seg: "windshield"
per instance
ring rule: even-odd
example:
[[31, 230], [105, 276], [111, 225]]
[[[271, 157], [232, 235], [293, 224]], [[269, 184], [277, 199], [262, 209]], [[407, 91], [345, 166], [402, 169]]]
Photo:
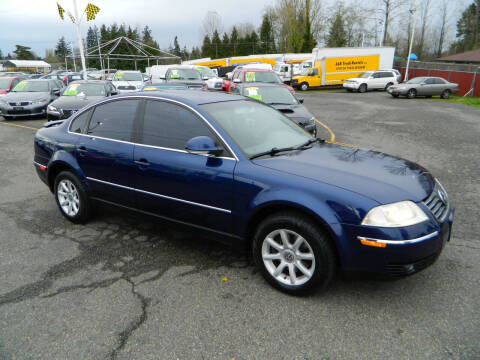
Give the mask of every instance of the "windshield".
[[8, 89], [10, 85], [11, 81], [10, 79], [0, 79], [0, 89]]
[[414, 78], [406, 82], [408, 84], [419, 84], [425, 81], [425, 78], [421, 77], [416, 77], [418, 78]]
[[292, 121], [276, 110], [263, 104], [253, 101], [243, 100], [245, 101], [230, 101], [206, 104], [200, 106], [204, 110], [222, 127], [239, 147], [246, 156], [251, 157], [255, 155], [275, 148], [294, 147], [302, 145], [309, 140], [313, 139], [310, 135]]
[[194, 69], [171, 69], [169, 74], [168, 77], [170, 80], [201, 80], [200, 72], [198, 70]]
[[101, 84], [85, 84], [73, 83], [68, 86], [64, 92], [62, 96], [105, 96], [105, 87]]
[[116, 74], [115, 72], [114, 80], [117, 81], [143, 81], [143, 78], [141, 73], [131, 72], [117, 72]]
[[359, 78], [368, 78], [374, 73], [370, 72], [366, 72], [362, 73], [362, 74], [357, 77]]
[[48, 81], [23, 81], [16, 85], [16, 86], [13, 90], [13, 92], [48, 92], [49, 90], [49, 85]]
[[282, 83], [278, 76], [278, 75], [273, 72], [248, 72], [248, 70], [245, 74], [245, 82], [252, 82], [273, 83]]
[[286, 87], [282, 86], [264, 86], [262, 87], [248, 87], [243, 90], [243, 95], [263, 102], [269, 104], [280, 104], [291, 105], [298, 104], [298, 101], [296, 99]]
[[216, 77], [215, 73], [209, 68], [207, 67], [198, 67], [197, 69], [201, 75], [201, 77], [205, 77], [212, 78]]

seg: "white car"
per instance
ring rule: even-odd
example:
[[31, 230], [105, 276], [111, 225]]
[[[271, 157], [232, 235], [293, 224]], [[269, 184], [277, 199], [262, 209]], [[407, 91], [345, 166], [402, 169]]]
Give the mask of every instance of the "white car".
[[117, 71], [113, 77], [112, 84], [115, 86], [119, 93], [135, 92], [139, 91], [143, 87], [145, 83], [143, 75], [140, 71]]
[[208, 90], [217, 90], [221, 91], [222, 90], [223, 80], [216, 75], [213, 70], [208, 67], [204, 66], [199, 66], [195, 65], [194, 67], [201, 73], [201, 77], [205, 82], [207, 84]]
[[362, 73], [358, 78], [351, 78], [344, 81], [343, 87], [349, 91], [357, 91], [363, 93], [369, 90], [387, 90], [390, 86], [398, 84], [397, 74], [392, 70], [381, 70], [377, 71], [369, 71]]

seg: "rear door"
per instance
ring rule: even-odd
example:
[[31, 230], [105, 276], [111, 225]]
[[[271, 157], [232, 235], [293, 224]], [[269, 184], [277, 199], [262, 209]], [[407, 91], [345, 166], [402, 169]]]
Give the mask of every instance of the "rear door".
[[428, 78], [423, 81], [423, 85], [420, 85], [418, 88], [418, 92], [417, 90], [418, 95], [422, 95], [427, 96], [435, 95], [436, 91], [434, 83], [434, 78]]
[[139, 129], [139, 138], [134, 150], [136, 198], [140, 209], [176, 220], [224, 232], [231, 232], [231, 211], [233, 204], [233, 174], [236, 163], [235, 158], [226, 151], [219, 157], [211, 157], [189, 153], [184, 149], [188, 140], [197, 136], [209, 136], [216, 142], [217, 146], [222, 147], [222, 142], [200, 116], [190, 109], [176, 103], [160, 100], [146, 100], [145, 105], [143, 126]]
[[127, 206], [134, 206], [133, 181], [133, 154], [134, 146], [131, 140], [133, 128], [140, 100], [136, 99], [122, 99], [101, 104], [95, 107], [84, 135], [78, 141], [76, 147], [76, 157], [81, 169], [87, 177], [88, 183], [94, 197]]

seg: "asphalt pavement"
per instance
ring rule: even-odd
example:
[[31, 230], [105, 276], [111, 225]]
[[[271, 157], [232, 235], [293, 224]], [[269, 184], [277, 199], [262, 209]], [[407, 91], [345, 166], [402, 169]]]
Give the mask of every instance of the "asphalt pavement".
[[[361, 94], [313, 91], [299, 94], [311, 112], [335, 134], [336, 141], [401, 156], [420, 163], [441, 180], [456, 208], [453, 238], [434, 265], [413, 276], [395, 281], [338, 278], [326, 292], [300, 298], [286, 295], [270, 287], [255, 269], [249, 257], [191, 231], [174, 227], [152, 218], [102, 206], [97, 208], [95, 218], [85, 225], [73, 225], [62, 217], [49, 190], [37, 177], [33, 167], [33, 135], [45, 120], [39, 119], [0, 121], [0, 359], [301, 359], [480, 359], [480, 353], [480, 194], [480, 110], [458, 104], [450, 104], [428, 99], [394, 99], [381, 92]], [[332, 134], [319, 124], [320, 136], [329, 138]]]

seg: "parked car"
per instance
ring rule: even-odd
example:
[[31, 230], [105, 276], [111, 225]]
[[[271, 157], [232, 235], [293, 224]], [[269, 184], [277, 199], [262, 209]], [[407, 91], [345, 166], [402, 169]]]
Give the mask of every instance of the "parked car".
[[195, 68], [199, 71], [207, 86], [208, 90], [215, 90], [222, 91], [223, 79], [219, 78], [215, 72], [211, 69], [209, 67], [196, 65]]
[[36, 79], [34, 80], [24, 80], [17, 84], [13, 90], [4, 96], [0, 98], [0, 114], [7, 120], [17, 117], [23, 117], [39, 115], [45, 115], [47, 106], [60, 95], [60, 89], [54, 80], [44, 80]]
[[303, 104], [303, 99], [298, 99], [285, 87], [279, 84], [257, 83], [245, 83], [241, 84], [238, 84], [231, 92], [255, 99], [273, 107], [295, 122], [307, 131], [315, 136], [316, 136], [316, 127], [315, 118], [307, 109]]
[[140, 90], [145, 84], [145, 82], [142, 73], [139, 71], [118, 71], [113, 75], [112, 83], [116, 88], [119, 93], [136, 92]]
[[227, 79], [223, 81], [223, 91], [229, 92], [235, 88], [236, 84], [253, 82], [257, 82], [279, 84], [286, 87], [294, 94], [293, 88], [288, 85], [284, 84], [277, 74], [272, 70], [261, 69], [247, 68], [239, 68], [234, 71], [230, 81]]
[[345, 80], [343, 87], [347, 90], [351, 92], [356, 91], [363, 93], [369, 90], [387, 90], [390, 86], [398, 84], [397, 74], [391, 70], [389, 71], [380, 70], [378, 71], [368, 71], [363, 73], [358, 77]]
[[195, 66], [187, 65], [179, 65], [168, 68], [165, 74], [165, 78], [163, 79], [163, 83], [175, 85], [186, 85], [190, 89], [206, 89], [206, 83], [207, 77], [202, 77], [202, 76]]
[[22, 77], [13, 76], [11, 77], [0, 77], [0, 96], [2, 96], [10, 92], [17, 84], [26, 78]]
[[71, 82], [76, 81], [83, 80], [84, 78], [83, 74], [81, 73], [69, 73], [61, 75], [63, 76], [61, 80], [65, 85], [66, 86], [70, 84]]
[[417, 77], [406, 82], [395, 86], [392, 86], [388, 89], [388, 93], [393, 97], [405, 96], [410, 99], [420, 96], [430, 97], [439, 95], [441, 98], [448, 99], [453, 94], [455, 94], [459, 91], [457, 83], [451, 83], [444, 79], [439, 77]]
[[215, 92], [180, 90], [174, 92], [140, 93], [119, 96], [88, 105], [66, 121], [52, 122], [36, 132], [34, 143], [34, 164], [37, 174], [53, 193], [62, 215], [73, 223], [87, 222], [96, 201], [131, 209], [196, 228], [198, 232], [218, 236], [251, 249], [255, 261], [265, 279], [281, 290], [295, 294], [308, 292], [325, 287], [332, 279], [337, 270], [372, 271], [395, 277], [414, 274], [435, 262], [450, 237], [454, 210], [442, 185], [424, 168], [407, 160], [374, 151], [356, 149], [316, 139], [278, 111], [260, 102], [240, 96]]
[[153, 91], [172, 90], [187, 90], [190, 88], [186, 85], [185, 85], [178, 84], [180, 85], [170, 84], [163, 83], [165, 84], [144, 85], [146, 86], [142, 87], [140, 91]]
[[47, 108], [47, 117], [48, 121], [52, 120], [65, 119], [69, 117], [80, 109], [89, 104], [103, 98], [115, 95], [118, 93], [112, 82], [101, 80], [81, 80], [73, 82], [66, 88], [61, 96], [50, 104]]

